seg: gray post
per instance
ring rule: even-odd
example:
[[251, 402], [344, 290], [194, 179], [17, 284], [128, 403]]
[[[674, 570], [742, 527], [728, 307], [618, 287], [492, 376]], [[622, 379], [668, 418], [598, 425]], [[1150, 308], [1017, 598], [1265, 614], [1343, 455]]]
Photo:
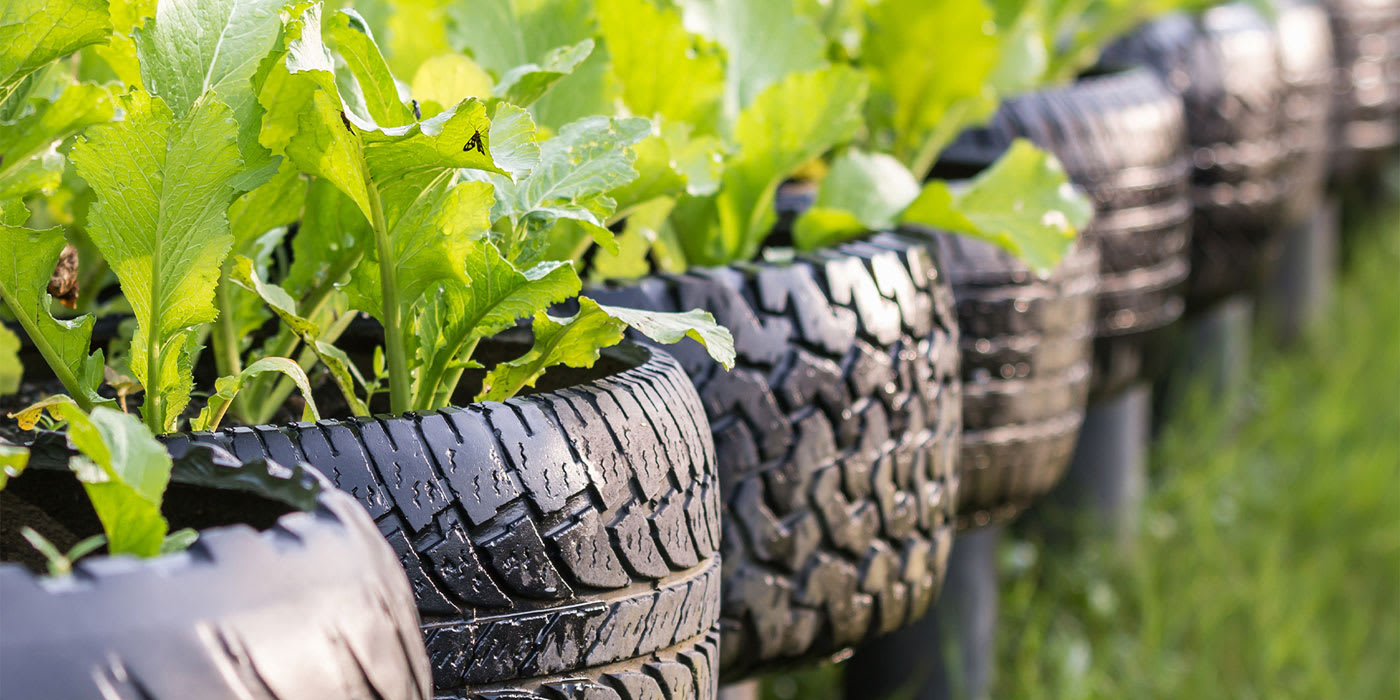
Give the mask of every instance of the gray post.
[[1242, 398], [1248, 375], [1254, 310], [1254, 302], [1251, 297], [1241, 294], [1226, 299], [1189, 319], [1182, 355], [1168, 383], [1167, 405], [1174, 409], [1185, 397], [1185, 392], [1198, 382], [1204, 382], [1209, 398], [1223, 407], [1227, 416], [1234, 415]]
[[915, 623], [860, 648], [847, 664], [845, 678], [846, 700], [882, 700], [893, 697], [910, 700], [982, 699], [988, 696], [993, 666], [999, 597], [998, 552], [1003, 530], [1002, 526], [990, 526], [958, 534], [952, 549], [945, 583], [933, 610]]
[[1339, 237], [1338, 208], [1336, 199], [1328, 198], [1317, 208], [1309, 219], [1290, 229], [1286, 234], [1282, 255], [1269, 284], [1265, 314], [1276, 337], [1283, 343], [1293, 343], [1308, 326], [1327, 309], [1337, 274]]
[[1074, 455], [1064, 478], [1050, 497], [1050, 509], [1055, 512], [1056, 525], [1074, 528], [1089, 527], [1091, 533], [1111, 538], [1123, 549], [1130, 547], [1138, 532], [1147, 480], [1147, 453], [1151, 427], [1152, 391], [1147, 383], [1138, 383], [1109, 398], [1089, 405]]

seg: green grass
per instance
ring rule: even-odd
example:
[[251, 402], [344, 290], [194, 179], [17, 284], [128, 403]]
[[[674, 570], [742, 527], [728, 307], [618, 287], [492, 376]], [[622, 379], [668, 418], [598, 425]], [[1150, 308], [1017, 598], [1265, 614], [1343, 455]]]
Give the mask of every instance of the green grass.
[[[1031, 533], [1008, 540], [1003, 551], [1002, 615], [992, 698], [1400, 698], [1400, 208], [1391, 205], [1347, 232], [1354, 247], [1330, 314], [1299, 344], [1282, 352], [1259, 338], [1244, 419], [1230, 427], [1215, 406], [1199, 399], [1173, 415], [1156, 445], [1143, 531], [1128, 556], [1093, 544], [1050, 551]], [[839, 669], [768, 680], [767, 698], [840, 698]]]

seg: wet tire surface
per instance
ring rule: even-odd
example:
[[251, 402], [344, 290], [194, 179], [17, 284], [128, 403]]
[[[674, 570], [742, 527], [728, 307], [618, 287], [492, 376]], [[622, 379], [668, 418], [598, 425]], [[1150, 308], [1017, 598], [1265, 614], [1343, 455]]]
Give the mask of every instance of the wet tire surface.
[[674, 348], [700, 393], [714, 433], [724, 492], [723, 677], [734, 680], [778, 667], [817, 662], [921, 616], [937, 594], [951, 540], [961, 408], [957, 337], [950, 287], [925, 241], [892, 234], [880, 234], [785, 263], [755, 263], [651, 277], [627, 286], [588, 291], [602, 302], [670, 311], [704, 307], [734, 333], [738, 359], [733, 371], [725, 372], [688, 341]]

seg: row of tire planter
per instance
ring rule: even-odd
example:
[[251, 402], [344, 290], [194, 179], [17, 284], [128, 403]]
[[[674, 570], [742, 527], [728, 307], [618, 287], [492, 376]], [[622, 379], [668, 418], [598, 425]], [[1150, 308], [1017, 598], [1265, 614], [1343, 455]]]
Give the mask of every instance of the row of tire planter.
[[[1244, 32], [1264, 32], [1270, 53], [1277, 45], [1267, 27], [1227, 7], [1201, 19], [1159, 22], [1109, 53], [1110, 62], [1144, 61], [1166, 75], [1165, 82], [1143, 69], [1116, 70], [1008, 102], [988, 129], [964, 135], [938, 167], [967, 175], [985, 166], [1017, 134], [1053, 150], [1096, 203], [1096, 222], [1049, 280], [1037, 279], [1015, 261], [980, 243], [922, 232], [877, 235], [786, 263], [752, 263], [666, 276], [591, 292], [603, 301], [660, 309], [706, 308], [734, 332], [739, 364], [725, 373], [685, 344], [668, 354], [635, 347], [611, 352], [605, 376], [508, 401], [390, 417], [246, 428], [169, 438], [173, 452], [197, 443], [223, 446], [241, 459], [312, 465], [364, 506], [408, 574], [439, 698], [530, 696], [607, 698], [712, 697], [718, 680], [825, 658], [922, 615], [936, 595], [954, 529], [1007, 519], [1053, 485], [1068, 461], [1088, 394], [1104, 395], [1151, 374], [1159, 336], [1183, 313], [1185, 288], [1206, 299], [1256, 265], [1283, 195], [1303, 177], [1280, 184], [1285, 143], [1306, 145], [1310, 164], [1320, 160], [1316, 139], [1280, 138], [1278, 116], [1243, 114], [1278, 109], [1288, 72], [1259, 72], [1278, 59], [1249, 51]], [[303, 639], [288, 623], [334, 630], [370, 621], [355, 616], [315, 617], [328, 587], [374, 579], [379, 618], [397, 621], [395, 630], [356, 629], [368, 645], [400, 644], [392, 655], [331, 635], [329, 659], [358, 664], [358, 674], [304, 672], [285, 682], [268, 676], [288, 661], [262, 659], [257, 636], [242, 637], [202, 595], [169, 617], [221, 621], [171, 634], [213, 660], [197, 661], [268, 697], [322, 697], [295, 683], [362, 678], [382, 697], [420, 697], [427, 683], [402, 627], [400, 580], [378, 576], [384, 547], [361, 537], [365, 551], [353, 556], [317, 549], [316, 582], [284, 584], [280, 602], [232, 594], [263, 633]], [[137, 582], [155, 572], [225, 562], [264, 582], [301, 566], [288, 554], [316, 539], [281, 521], [261, 534], [207, 535], [191, 552], [144, 566], [131, 562], [83, 564], [74, 587], [107, 596], [103, 568], [123, 569]], [[158, 689], [192, 676], [145, 667], [131, 641], [96, 641], [121, 651], [75, 681]], [[243, 566], [221, 541], [258, 542], [286, 559]], [[334, 510], [335, 491], [310, 516], [363, 533], [362, 515]], [[66, 590], [6, 567], [3, 582], [17, 590]], [[370, 667], [380, 659], [403, 660], [380, 679]], [[1188, 282], [1187, 251], [1207, 276]], [[1295, 129], [1317, 116], [1298, 114]]]

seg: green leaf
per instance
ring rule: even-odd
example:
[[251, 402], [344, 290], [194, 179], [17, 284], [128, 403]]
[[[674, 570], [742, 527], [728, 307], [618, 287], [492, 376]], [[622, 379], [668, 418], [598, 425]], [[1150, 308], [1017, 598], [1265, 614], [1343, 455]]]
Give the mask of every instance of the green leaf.
[[[517, 66], [539, 61], [546, 53], [558, 47], [578, 44], [596, 35], [592, 0], [478, 0], [470, 3], [454, 2], [447, 4], [448, 34], [454, 48], [469, 53], [479, 65], [497, 76], [503, 76]], [[533, 105], [532, 112], [539, 123], [555, 128], [589, 115], [612, 113], [613, 88], [608, 82], [606, 56], [601, 52], [593, 52], [553, 89]]]
[[615, 255], [605, 251], [598, 251], [593, 258], [592, 273], [596, 280], [629, 280], [649, 275], [653, 270], [653, 264], [662, 271], [676, 273], [683, 272], [687, 267], [682, 249], [668, 218], [675, 205], [675, 200], [668, 198], [658, 198], [634, 208], [625, 220], [624, 230], [618, 237], [619, 252]]
[[449, 398], [453, 387], [440, 386], [452, 365], [464, 362], [478, 341], [511, 327], [520, 319], [542, 312], [550, 306], [577, 295], [582, 283], [568, 262], [547, 262], [523, 271], [518, 270], [489, 242], [477, 242], [465, 259], [466, 280], [462, 283], [447, 283], [427, 298], [419, 316], [418, 345], [421, 367], [417, 380], [415, 409], [440, 408], [429, 401], [435, 394], [443, 399]]
[[601, 305], [587, 297], [579, 297], [579, 311], [571, 318], [554, 318], [543, 312], [536, 313], [532, 324], [535, 336], [533, 347], [521, 357], [498, 365], [487, 373], [478, 401], [503, 401], [535, 383], [550, 367], [561, 365], [578, 368], [593, 367], [602, 349], [620, 343], [629, 325], [659, 343], [675, 343], [689, 336], [704, 345], [710, 354], [727, 368], [732, 366], [734, 358], [733, 339], [727, 330], [717, 325], [709, 313], [697, 310], [680, 313], [653, 312]]
[[1032, 0], [1009, 21], [1002, 20], [1005, 10], [998, 5], [996, 13], [1002, 47], [997, 64], [989, 80], [1000, 95], [1012, 95], [1027, 91], [1041, 84], [1049, 67], [1050, 59], [1050, 48], [1047, 44], [1048, 37], [1043, 32], [1045, 19], [1039, 11], [1046, 3], [1042, 0]]
[[493, 89], [493, 95], [521, 107], [528, 107], [544, 96], [546, 92], [563, 78], [569, 75], [593, 52], [595, 42], [591, 39], [586, 39], [576, 44], [558, 47], [546, 53], [539, 63], [530, 63], [514, 67], [503, 74]]
[[107, 536], [109, 553], [149, 557], [158, 555], [169, 525], [159, 510], [171, 471], [171, 461], [163, 445], [155, 439], [149, 429], [133, 416], [105, 407], [96, 408], [89, 416], [72, 403], [60, 403], [48, 409], [68, 422], [68, 439], [81, 454], [70, 459], [70, 467], [82, 482]]
[[279, 318], [286, 328], [303, 340], [327, 368], [346, 400], [353, 415], [368, 415], [368, 409], [355, 393], [355, 379], [359, 375], [347, 355], [330, 344], [320, 341], [318, 337], [322, 329], [314, 322], [298, 314], [296, 303], [284, 288], [261, 279], [254, 268], [253, 261], [244, 257], [234, 257], [229, 279], [258, 295]]
[[617, 205], [605, 193], [627, 184], [638, 176], [632, 165], [635, 157], [631, 147], [647, 135], [650, 126], [646, 119], [593, 116], [568, 124], [556, 136], [539, 144], [539, 162], [519, 184], [496, 178], [496, 210], [492, 215], [510, 217], [512, 233], [498, 242], [502, 253], [511, 261], [536, 261], [548, 247], [556, 221], [565, 219], [580, 223], [605, 249], [615, 246], [606, 221]]
[[[411, 202], [389, 231], [390, 258], [399, 285], [398, 296], [402, 305], [401, 312], [407, 313], [418, 298], [444, 280], [461, 280], [473, 239], [481, 237], [490, 228], [489, 214], [493, 197], [491, 185], [480, 182], [466, 182], [453, 185], [450, 177], [442, 177]], [[383, 320], [385, 316], [380, 254], [375, 247], [366, 246], [364, 256], [353, 272], [347, 289], [355, 307]]]
[[178, 368], [178, 355], [187, 355], [193, 348], [181, 338], [187, 331], [216, 318], [213, 296], [224, 257], [233, 243], [226, 212], [236, 192], [230, 182], [243, 168], [236, 145], [237, 127], [227, 106], [207, 96], [197, 101], [187, 117], [178, 121], [162, 100], [137, 91], [125, 99], [126, 120], [90, 129], [74, 148], [70, 159], [98, 197], [89, 216], [88, 233], [119, 279], [138, 324], [137, 339], [132, 346], [132, 371], [147, 390], [143, 413], [152, 429], [172, 430], [187, 400], [188, 374]]
[[846, 209], [824, 206], [814, 205], [802, 213], [793, 224], [792, 234], [794, 248], [805, 251], [816, 251], [849, 240], [871, 230], [854, 212]]
[[[199, 535], [197, 531], [192, 528], [183, 528], [167, 535], [162, 542], [159, 550], [159, 554], [168, 554], [180, 552], [185, 550], [197, 540]], [[76, 558], [70, 551], [69, 558]]]
[[155, 15], [156, 0], [109, 0], [110, 13], [113, 30], [108, 44], [98, 44], [93, 49], [94, 53], [106, 63], [123, 86], [134, 86], [142, 84], [137, 48], [132, 37], [135, 28], [142, 25], [145, 19]]
[[0, 102], [16, 83], [30, 73], [83, 47], [105, 41], [112, 28], [106, 0], [8, 0], [0, 9]]
[[70, 320], [56, 320], [49, 314], [52, 302], [47, 285], [65, 244], [61, 228], [34, 230], [0, 223], [0, 296], [65, 388], [81, 405], [92, 406], [105, 401], [96, 392], [102, 381], [104, 361], [101, 351], [88, 354], [94, 318], [88, 315]]
[[610, 67], [612, 74], [620, 86], [622, 99], [631, 113], [650, 118], [660, 116], [670, 121], [690, 124], [700, 128], [710, 128], [717, 118], [725, 84], [721, 56], [698, 45], [697, 38], [685, 31], [679, 11], [657, 7], [647, 0], [598, 0], [597, 7], [599, 27], [611, 57]]
[[873, 94], [868, 109], [870, 123], [884, 138], [876, 143], [885, 146], [919, 178], [925, 177], [942, 148], [959, 132], [990, 117], [998, 106], [987, 85], [999, 58], [1000, 45], [994, 30], [993, 16], [983, 2], [963, 0], [883, 0], [871, 8], [862, 60], [872, 76]]
[[398, 87], [388, 65], [363, 17], [351, 9], [342, 9], [330, 18], [328, 30], [330, 37], [335, 40], [340, 55], [358, 84], [370, 117], [376, 123], [383, 126], [400, 126], [414, 121], [414, 115], [400, 98]]
[[716, 323], [711, 313], [698, 309], [681, 312], [660, 312], [603, 305], [598, 305], [601, 310], [658, 343], [673, 344], [687, 338], [693, 339], [705, 347], [711, 357], [728, 369], [732, 369], [735, 359], [734, 341], [730, 332]]
[[0, 491], [5, 488], [9, 479], [17, 477], [22, 474], [27, 466], [29, 457], [29, 451], [26, 447], [0, 442]]
[[487, 373], [476, 401], [503, 401], [525, 388], [532, 387], [548, 368], [559, 365], [580, 368], [590, 367], [597, 361], [601, 349], [617, 344], [624, 338], [626, 323], [610, 315], [597, 303], [586, 297], [579, 297], [580, 307], [578, 314], [568, 318], [554, 318], [543, 312], [535, 313], [532, 325], [535, 337], [532, 349], [517, 359], [501, 363]]
[[303, 216], [296, 235], [291, 238], [292, 260], [282, 285], [299, 297], [313, 289], [340, 283], [362, 256], [363, 250], [360, 244], [371, 239], [370, 225], [353, 201], [330, 182], [323, 179], [316, 179], [308, 185]]
[[904, 221], [966, 234], [992, 242], [1015, 254], [1040, 275], [1048, 276], [1073, 243], [1078, 230], [1088, 224], [1093, 214], [1092, 204], [1071, 185], [1062, 167], [1054, 156], [1040, 150], [1025, 139], [1017, 139], [997, 163], [967, 183], [965, 188], [955, 191], [942, 181], [931, 181], [902, 217]]
[[0, 396], [12, 394], [18, 391], [23, 375], [23, 368], [19, 358], [20, 341], [17, 335], [4, 326], [0, 326]]
[[271, 154], [257, 142], [262, 116], [252, 83], [261, 61], [276, 48], [283, 24], [279, 12], [290, 0], [201, 0], [157, 3], [154, 18], [134, 32], [144, 86], [150, 94], [162, 98], [177, 120], [184, 119], [207, 92], [212, 92], [229, 107], [238, 126], [238, 148], [247, 169], [261, 172], [237, 188], [249, 189], [275, 170]]
[[[445, 105], [455, 104], [469, 97], [487, 98], [492, 94], [493, 81], [490, 75], [467, 56], [453, 53], [434, 56], [423, 61], [418, 67], [411, 82], [411, 94], [420, 103], [424, 117], [431, 117], [440, 112]], [[492, 136], [498, 165], [501, 157], [499, 140]], [[495, 118], [491, 126], [495, 128]]]
[[897, 160], [887, 154], [876, 154], [850, 149], [835, 158], [827, 175], [822, 181], [812, 207], [797, 218], [793, 229], [794, 243], [799, 249], [813, 250], [833, 244], [867, 231], [887, 229], [895, 225], [899, 216], [919, 195], [921, 189], [912, 174]]
[[190, 429], [197, 431], [217, 429], [223, 414], [246, 382], [260, 374], [279, 373], [292, 379], [301, 393], [305, 403], [301, 420], [306, 421], [320, 420], [320, 414], [315, 404], [308, 378], [299, 365], [290, 359], [278, 357], [265, 357], [250, 364], [237, 375], [222, 377], [215, 381], [216, 393], [210, 396], [207, 404], [190, 424]]
[[861, 108], [867, 88], [864, 76], [846, 66], [834, 66], [810, 72], [790, 75], [768, 89], [741, 113], [735, 128], [738, 155], [726, 167], [718, 194], [708, 198], [683, 198], [672, 220], [684, 235], [685, 255], [693, 264], [716, 265], [753, 258], [776, 219], [772, 198], [779, 184], [795, 169], [852, 137], [861, 125]]
[[825, 42], [816, 25], [809, 18], [796, 13], [792, 0], [681, 0], [686, 27], [717, 42], [726, 52], [724, 111], [731, 119], [757, 99], [763, 92], [792, 74], [813, 70], [825, 65]]
[[498, 104], [490, 124], [490, 135], [495, 163], [515, 181], [527, 176], [540, 162], [540, 150], [537, 129], [528, 111], [521, 107], [507, 103]]
[[67, 138], [90, 126], [111, 120], [114, 115], [115, 106], [108, 89], [95, 85], [79, 83], [66, 85], [58, 96], [30, 95], [18, 116], [12, 119], [0, 119], [0, 198], [19, 197], [38, 191], [49, 194], [59, 185], [65, 160], [55, 149]]

